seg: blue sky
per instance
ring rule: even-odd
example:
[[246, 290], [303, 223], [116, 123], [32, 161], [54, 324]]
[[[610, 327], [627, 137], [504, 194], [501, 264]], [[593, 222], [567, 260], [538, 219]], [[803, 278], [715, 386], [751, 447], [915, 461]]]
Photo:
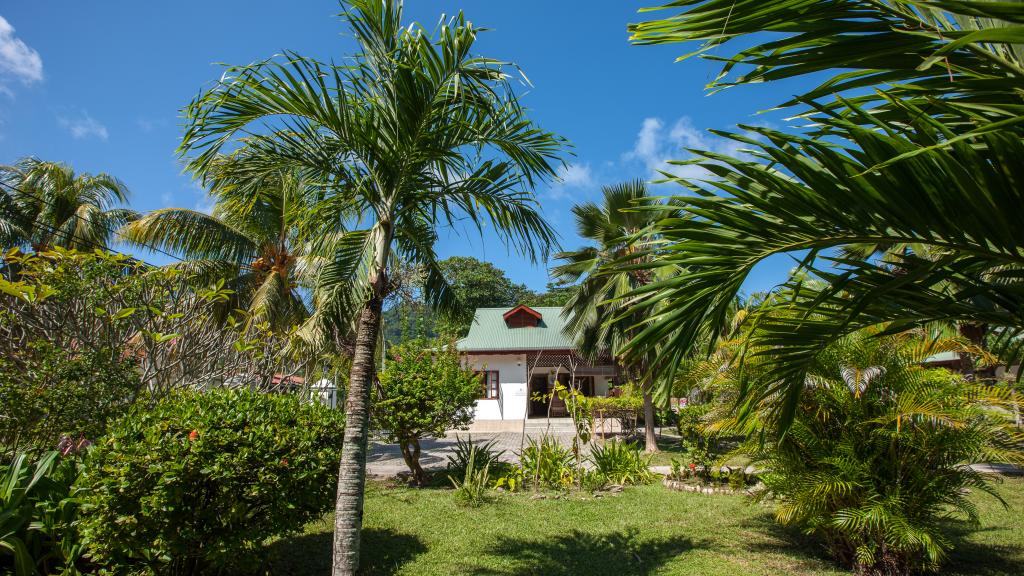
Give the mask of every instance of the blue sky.
[[[67, 162], [80, 171], [107, 172], [124, 180], [132, 191], [132, 206], [143, 211], [169, 206], [208, 209], [209, 199], [183, 172], [175, 151], [182, 133], [179, 111], [199, 91], [220, 77], [220, 63], [243, 64], [287, 50], [326, 60], [353, 53], [354, 45], [336, 16], [339, 6], [332, 0], [289, 2], [238, 0], [160, 2], [41, 0], [0, 4], [0, 164], [28, 155]], [[571, 163], [562, 171], [563, 181], [536, 189], [548, 221], [560, 232], [566, 249], [578, 246], [569, 209], [575, 202], [598, 199], [601, 185], [633, 178], [651, 179], [665, 160], [686, 158], [683, 146], [729, 151], [730, 145], [704, 132], [709, 128], [727, 129], [738, 123], [786, 124], [779, 115], [756, 115], [804, 87], [786, 82], [727, 90], [709, 97], [703, 89], [719, 68], [701, 60], [673, 61], [690, 46], [636, 47], [627, 42], [626, 24], [639, 20], [636, 10], [653, 2], [585, 2], [581, 0], [497, 2], [490, 0], [410, 0], [406, 17], [432, 26], [441, 15], [462, 9], [474, 24], [492, 29], [478, 41], [478, 54], [517, 62], [531, 81], [522, 99], [540, 126], [564, 135], [573, 145]], [[444, 231], [438, 250], [442, 256], [470, 255], [496, 263], [514, 280], [540, 290], [547, 282], [546, 266], [531, 264], [489, 237], [481, 240], [473, 231]], [[757, 268], [746, 285], [747, 290], [764, 290], [783, 280], [793, 261], [779, 257]], [[656, 190], [670, 193], [675, 189], [663, 185]]]

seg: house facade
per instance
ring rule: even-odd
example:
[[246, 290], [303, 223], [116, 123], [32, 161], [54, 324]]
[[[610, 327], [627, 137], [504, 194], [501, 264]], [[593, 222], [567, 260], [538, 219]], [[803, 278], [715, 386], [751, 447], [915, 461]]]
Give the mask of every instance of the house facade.
[[566, 416], [564, 403], [560, 399], [540, 400], [535, 397], [549, 395], [556, 382], [568, 386], [572, 384], [586, 396], [605, 396], [616, 375], [615, 364], [609, 356], [591, 364], [578, 353], [571, 339], [562, 332], [565, 324], [561, 307], [537, 307], [518, 306], [511, 308], [477, 308], [468, 336], [456, 342], [467, 366], [480, 373], [482, 380], [481, 394], [476, 406], [476, 422], [499, 421], [521, 422], [525, 419]]

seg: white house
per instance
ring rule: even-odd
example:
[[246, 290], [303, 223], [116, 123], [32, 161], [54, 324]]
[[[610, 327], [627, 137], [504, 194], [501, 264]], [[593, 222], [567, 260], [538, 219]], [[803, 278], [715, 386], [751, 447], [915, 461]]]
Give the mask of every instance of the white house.
[[565, 405], [556, 398], [551, 403], [530, 399], [539, 394], [547, 394], [556, 381], [568, 385], [571, 379], [583, 394], [589, 396], [605, 396], [617, 372], [611, 358], [604, 358], [596, 365], [591, 365], [578, 354], [571, 339], [563, 333], [564, 321], [561, 307], [529, 307], [520, 305], [513, 308], [481, 308], [476, 310], [475, 317], [467, 336], [457, 342], [458, 349], [464, 356], [466, 363], [484, 377], [481, 395], [476, 407], [476, 422], [497, 421], [521, 422], [525, 419], [551, 416], [565, 416]]

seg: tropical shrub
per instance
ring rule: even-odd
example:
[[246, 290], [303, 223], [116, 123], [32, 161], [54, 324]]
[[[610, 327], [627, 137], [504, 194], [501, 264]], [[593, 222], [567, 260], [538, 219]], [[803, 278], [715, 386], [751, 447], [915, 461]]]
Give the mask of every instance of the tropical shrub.
[[30, 465], [28, 455], [22, 453], [15, 456], [12, 462], [0, 466], [0, 572], [24, 576], [40, 574], [77, 574], [81, 564], [82, 543], [75, 527], [79, 507], [72, 486], [78, 474], [77, 464], [71, 458], [62, 458], [58, 452], [52, 450]]
[[566, 489], [571, 487], [574, 483], [576, 472], [574, 465], [575, 458], [571, 449], [561, 445], [555, 437], [546, 434], [537, 439], [533, 438], [529, 439], [527, 444], [519, 453], [520, 466], [522, 470], [524, 483], [531, 485], [536, 488], [543, 487]]
[[420, 440], [425, 437], [444, 437], [445, 431], [467, 426], [473, 419], [472, 409], [481, 393], [481, 383], [478, 375], [464, 367], [453, 343], [414, 341], [391, 349], [385, 369], [379, 374], [378, 396], [372, 405], [373, 424], [392, 442], [397, 442], [417, 484], [422, 485], [425, 481], [425, 474], [419, 463]]
[[509, 464], [500, 460], [506, 451], [496, 449], [497, 439], [493, 439], [489, 441], [480, 443], [473, 443], [471, 435], [466, 438], [457, 437], [454, 452], [448, 456], [447, 470], [449, 477], [461, 478], [465, 476], [468, 469], [473, 467], [476, 472], [488, 467], [491, 474], [502, 476], [509, 469]]
[[486, 499], [487, 490], [490, 483], [490, 465], [485, 463], [481, 466], [477, 466], [477, 447], [470, 445], [469, 453], [461, 483], [450, 475], [448, 476], [455, 489], [455, 495], [457, 500], [466, 505], [475, 506], [483, 503]]
[[636, 443], [621, 441], [607, 441], [603, 445], [595, 444], [591, 449], [590, 460], [594, 466], [594, 470], [613, 483], [622, 484], [642, 484], [650, 482], [653, 476], [649, 469], [651, 456], [646, 456]]
[[108, 435], [92, 447], [79, 483], [84, 490], [81, 529], [89, 544], [90, 554], [98, 561], [121, 566], [139, 565], [160, 573], [191, 574], [206, 570], [251, 569], [261, 543], [269, 537], [295, 532], [330, 509], [335, 493], [336, 468], [343, 437], [343, 415], [319, 404], [302, 404], [296, 397], [243, 390], [216, 389], [203, 392], [180, 391], [166, 396], [150, 409], [136, 408], [112, 425]]
[[388, 441], [398, 443], [402, 457], [413, 473], [413, 481], [422, 486], [427, 478], [420, 464], [420, 440], [430, 437], [443, 439], [445, 430], [467, 426], [473, 419], [473, 409], [480, 394], [480, 376], [463, 366], [456, 347], [450, 342], [415, 340], [391, 348], [384, 370], [380, 374], [380, 385], [377, 389], [378, 395], [373, 404], [372, 414], [375, 427], [380, 430]]
[[[978, 524], [977, 508], [966, 497], [972, 489], [993, 494], [992, 477], [971, 466], [985, 462], [1024, 463], [1024, 435], [1009, 419], [1017, 403], [1009, 386], [966, 381], [961, 375], [943, 369], [923, 367], [921, 363], [935, 352], [956, 350], [957, 341], [925, 340], [910, 332], [887, 337], [873, 331], [853, 334], [822, 350], [808, 369], [808, 379], [800, 393], [789, 429], [782, 425], [786, 419], [769, 399], [757, 404], [744, 424], [751, 439], [740, 450], [751, 456], [765, 486], [759, 497], [774, 497], [779, 504], [775, 515], [781, 523], [798, 526], [823, 537], [835, 558], [863, 574], [903, 574], [937, 568], [953, 544], [942, 531], [942, 522], [950, 516]], [[756, 369], [750, 361], [744, 370]]]
[[631, 384], [627, 384], [611, 389], [606, 397], [592, 397], [587, 400], [592, 413], [600, 418], [613, 418], [619, 421], [621, 431], [630, 436], [635, 430], [637, 422], [642, 412], [644, 405], [643, 395], [639, 388]]
[[0, 442], [0, 453], [11, 455], [17, 452], [41, 453], [56, 449], [61, 437], [95, 440], [105, 432], [108, 420], [123, 413], [135, 400], [141, 386], [139, 375], [132, 361], [108, 350], [85, 349], [80, 351], [63, 349], [46, 340], [37, 340], [5, 357], [0, 357]]

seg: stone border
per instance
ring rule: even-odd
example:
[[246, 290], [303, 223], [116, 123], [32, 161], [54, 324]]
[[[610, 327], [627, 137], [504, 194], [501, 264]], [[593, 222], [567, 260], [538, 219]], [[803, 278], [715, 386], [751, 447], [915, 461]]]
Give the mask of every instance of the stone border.
[[662, 481], [662, 485], [671, 490], [709, 495], [749, 495], [751, 491], [747, 490], [738, 491], [726, 486], [708, 486], [688, 483], [676, 480], [672, 480], [667, 477]]

